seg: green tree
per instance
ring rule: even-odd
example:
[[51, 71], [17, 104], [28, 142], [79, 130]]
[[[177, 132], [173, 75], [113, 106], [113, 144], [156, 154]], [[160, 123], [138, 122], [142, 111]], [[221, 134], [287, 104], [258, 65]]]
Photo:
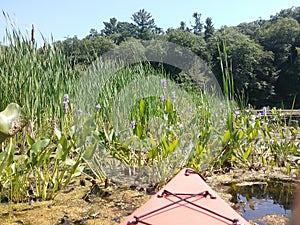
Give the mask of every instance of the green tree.
[[[234, 78], [234, 84], [237, 91], [240, 95], [243, 91], [252, 105], [260, 106], [268, 103], [268, 101], [274, 97], [274, 92], [277, 75], [276, 70], [273, 66], [273, 53], [269, 51], [265, 51], [261, 45], [240, 32], [239, 32], [237, 28], [231, 27], [226, 27], [217, 32], [215, 36], [218, 43], [225, 43], [227, 48], [227, 53], [230, 57], [230, 62], [232, 66], [232, 71]], [[218, 58], [219, 56], [217, 50], [215, 50], [214, 59], [215, 64], [214, 66], [214, 70], [221, 82], [221, 72]]]
[[196, 12], [193, 14], [194, 20], [194, 25], [192, 26], [194, 34], [199, 35], [202, 33], [203, 25], [203, 23], [201, 21], [201, 14]]
[[205, 20], [204, 30], [205, 29], [204, 33], [204, 37], [205, 41], [206, 41], [214, 35], [215, 30], [212, 22], [212, 19], [213, 18], [209, 17]]
[[[296, 46], [293, 50], [294, 52], [294, 56], [291, 63], [289, 62], [286, 63], [281, 70], [276, 86], [276, 89], [285, 108], [292, 108], [290, 107], [300, 108], [300, 48]], [[294, 98], [296, 98], [295, 104], [293, 107]]]
[[296, 39], [300, 33], [300, 25], [295, 19], [291, 18], [280, 18], [274, 22], [269, 22], [264, 24], [263, 29], [263, 40], [262, 42], [265, 48], [274, 52], [275, 54], [275, 64], [280, 65], [286, 61], [290, 57], [291, 48], [294, 44]]
[[208, 58], [208, 54], [206, 48], [206, 44], [202, 36], [200, 36], [193, 34], [186, 30], [176, 29], [169, 29], [167, 32], [166, 36], [166, 40], [170, 42], [175, 43], [181, 46], [185, 47], [189, 49], [205, 60]]
[[153, 38], [155, 32], [156, 26], [151, 14], [143, 9], [142, 9], [132, 15], [132, 19], [134, 22], [137, 28], [136, 31], [136, 38], [144, 40], [148, 40]]
[[180, 27], [178, 29], [182, 30], [186, 30], [187, 27], [185, 22], [183, 21], [180, 22]]

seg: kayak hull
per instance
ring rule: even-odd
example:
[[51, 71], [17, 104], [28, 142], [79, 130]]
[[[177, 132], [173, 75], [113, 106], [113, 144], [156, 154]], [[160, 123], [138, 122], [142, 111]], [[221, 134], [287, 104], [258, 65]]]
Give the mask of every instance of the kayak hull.
[[155, 195], [143, 205], [134, 212], [119, 224], [122, 225], [136, 224], [159, 225], [196, 225], [200, 224], [207, 225], [250, 225], [240, 214], [233, 209], [210, 188], [203, 179], [200, 174], [190, 169], [186, 168], [182, 170]]

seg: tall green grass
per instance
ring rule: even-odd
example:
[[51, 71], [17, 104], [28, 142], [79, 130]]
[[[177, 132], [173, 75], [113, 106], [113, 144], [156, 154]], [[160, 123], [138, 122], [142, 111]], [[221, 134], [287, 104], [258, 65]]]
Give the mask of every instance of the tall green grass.
[[76, 88], [78, 79], [78, 73], [71, 69], [69, 62], [59, 49], [55, 49], [51, 44], [45, 44], [43, 48], [38, 48], [37, 44], [21, 33], [13, 24], [8, 15], [4, 13], [4, 17], [7, 19], [9, 28], [6, 31], [2, 46], [0, 46], [0, 97], [0, 109], [4, 109], [9, 103], [14, 102], [22, 106], [31, 121], [41, 125], [43, 121], [48, 118], [55, 118], [59, 120], [62, 115], [62, 107], [63, 95], [67, 93], [72, 96], [76, 92]]

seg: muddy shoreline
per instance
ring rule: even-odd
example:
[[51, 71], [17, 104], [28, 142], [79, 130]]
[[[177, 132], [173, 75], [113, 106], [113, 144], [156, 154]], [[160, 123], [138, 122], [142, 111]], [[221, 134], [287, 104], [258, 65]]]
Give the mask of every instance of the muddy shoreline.
[[[104, 184], [98, 184], [89, 180], [85, 177], [81, 176], [75, 180], [61, 193], [54, 200], [46, 201], [33, 201], [25, 203], [0, 203], [0, 218], [1, 224], [24, 224], [29, 225], [37, 224], [46, 225], [61, 224], [65, 225], [72, 224], [87, 224], [116, 225], [127, 216], [149, 199], [160, 187], [146, 187], [117, 185], [111, 182], [105, 189]], [[226, 173], [218, 173], [205, 176], [207, 183], [227, 202], [235, 209], [235, 204], [231, 202], [232, 197], [228, 192], [228, 184], [233, 182], [248, 186], [250, 182], [267, 181], [271, 179], [275, 179], [283, 181], [297, 183], [296, 176], [292, 174], [287, 174], [284, 168], [265, 168], [258, 171], [252, 170], [232, 170]], [[261, 221], [265, 224], [280, 225], [288, 223], [289, 219], [283, 215], [274, 215], [270, 214], [262, 218], [258, 218], [254, 221]]]

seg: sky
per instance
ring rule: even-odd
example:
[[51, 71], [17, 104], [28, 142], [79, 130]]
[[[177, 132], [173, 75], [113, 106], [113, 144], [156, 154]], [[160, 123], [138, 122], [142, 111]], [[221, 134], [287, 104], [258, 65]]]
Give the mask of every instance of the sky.
[[[211, 17], [215, 28], [219, 28], [224, 25], [230, 26], [234, 26], [244, 22], [251, 22], [260, 18], [267, 19], [284, 9], [300, 6], [300, 0], [184, 0], [84, 0], [46, 0], [42, 1], [38, 0], [0, 0], [0, 7], [2, 11], [9, 15], [16, 25], [24, 35], [29, 36], [32, 23], [35, 27], [37, 42], [42, 42], [41, 34], [51, 43], [51, 36], [56, 41], [75, 36], [79, 38], [83, 38], [89, 34], [90, 29], [94, 28], [99, 31], [104, 27], [103, 22], [115, 17], [119, 21], [123, 21], [132, 22], [131, 18], [133, 13], [143, 9], [151, 13], [157, 26], [161, 27], [165, 30], [170, 27], [177, 28], [182, 20], [189, 26], [193, 21], [192, 13], [197, 12], [202, 14], [203, 23], [207, 17]], [[9, 25], [1, 12], [0, 19], [0, 42], [3, 43], [3, 39], [5, 30]]]

